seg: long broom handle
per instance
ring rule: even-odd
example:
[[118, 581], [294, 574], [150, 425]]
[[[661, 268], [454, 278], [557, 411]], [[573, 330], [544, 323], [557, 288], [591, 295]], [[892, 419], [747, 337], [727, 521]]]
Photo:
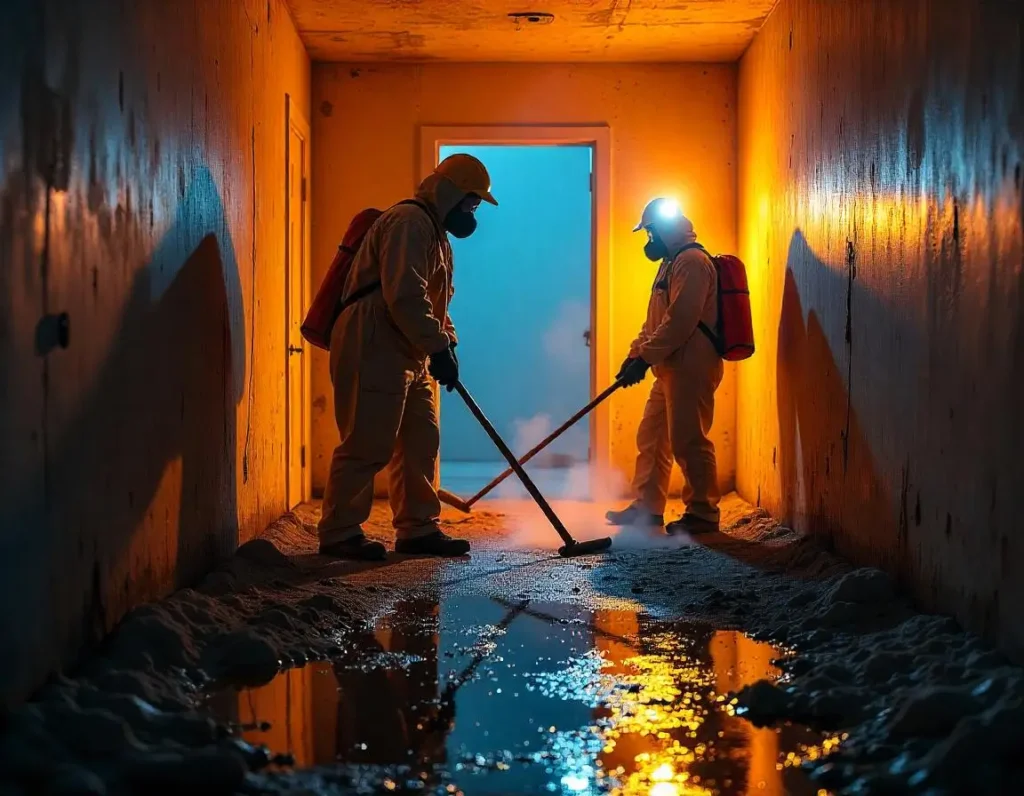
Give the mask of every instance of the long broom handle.
[[515, 456], [503, 440], [472, 397], [461, 381], [455, 381], [454, 387], [496, 446], [500, 451], [532, 497], [566, 545], [575, 545], [576, 543], [533, 482], [522, 467], [516, 460]]
[[[589, 413], [618, 389], [623, 386], [623, 382], [618, 380], [601, 393], [517, 461], [520, 466], [526, 463], [547, 446]], [[510, 467], [466, 501], [466, 505], [470, 507], [494, 489], [516, 471]]]

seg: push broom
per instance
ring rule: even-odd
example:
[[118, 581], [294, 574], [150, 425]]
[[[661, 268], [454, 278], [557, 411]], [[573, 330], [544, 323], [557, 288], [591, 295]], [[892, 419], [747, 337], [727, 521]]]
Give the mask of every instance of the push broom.
[[460, 381], [455, 381], [454, 387], [483, 428], [507, 461], [511, 469], [518, 477], [565, 544], [557, 550], [561, 557], [571, 557], [595, 553], [608, 549], [613, 541], [607, 537], [581, 542], [577, 542], [568, 531], [500, 436], [466, 388]]
[[[622, 380], [618, 380], [606, 389], [520, 458], [516, 463], [520, 466], [524, 465], [565, 432], [599, 405], [623, 385]], [[466, 500], [444, 489], [438, 489], [439, 500], [465, 513], [471, 512], [472, 506], [503, 482], [516, 471], [515, 465], [507, 469], [470, 498]]]

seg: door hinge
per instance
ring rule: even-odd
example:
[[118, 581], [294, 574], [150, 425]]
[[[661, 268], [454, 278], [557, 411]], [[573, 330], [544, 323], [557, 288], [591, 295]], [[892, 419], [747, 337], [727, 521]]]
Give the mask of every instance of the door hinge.
[[302, 445], [300, 448], [300, 466], [304, 468], [306, 465], [306, 446]]
[[306, 202], [307, 196], [307, 178], [303, 177], [301, 180], [300, 190], [301, 194], [301, 200]]
[[594, 190], [594, 174], [592, 171], [589, 176], [589, 189], [592, 193]]

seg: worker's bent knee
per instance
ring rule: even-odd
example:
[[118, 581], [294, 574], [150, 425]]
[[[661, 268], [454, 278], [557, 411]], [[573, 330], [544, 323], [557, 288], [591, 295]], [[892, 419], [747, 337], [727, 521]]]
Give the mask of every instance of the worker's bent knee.
[[[673, 456], [676, 461], [687, 460], [705, 460], [708, 451], [707, 446], [708, 441], [704, 436], [694, 435], [681, 439], [673, 439], [671, 447]], [[713, 454], [713, 445], [711, 451]]]
[[352, 434], [343, 439], [342, 443], [336, 450], [331, 463], [331, 474], [342, 477], [346, 474], [353, 476], [360, 474], [374, 475], [386, 467], [394, 454], [394, 442], [386, 439], [372, 439], [372, 435], [358, 435]]
[[376, 459], [383, 456], [387, 462], [396, 441], [404, 407], [404, 400], [402, 395], [378, 394], [367, 391], [360, 393], [353, 411], [351, 424], [346, 428], [339, 428], [341, 444], [338, 450]]

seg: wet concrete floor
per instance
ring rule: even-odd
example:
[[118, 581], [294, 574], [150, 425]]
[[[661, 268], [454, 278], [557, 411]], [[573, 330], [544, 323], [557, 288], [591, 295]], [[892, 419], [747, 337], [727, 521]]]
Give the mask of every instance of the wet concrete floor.
[[394, 605], [346, 639], [337, 659], [286, 670], [264, 686], [238, 689], [227, 683], [209, 695], [204, 706], [222, 721], [236, 726], [247, 741], [294, 755], [295, 769], [357, 792], [640, 794], [647, 796], [694, 796], [706, 794], [820, 794], [798, 767], [801, 761], [828, 753], [839, 740], [790, 723], [777, 728], [757, 728], [737, 714], [727, 694], [762, 679], [777, 680], [781, 674], [772, 661], [787, 653], [736, 631], [652, 618], [639, 605], [604, 608], [467, 594], [431, 598], [421, 594]]

